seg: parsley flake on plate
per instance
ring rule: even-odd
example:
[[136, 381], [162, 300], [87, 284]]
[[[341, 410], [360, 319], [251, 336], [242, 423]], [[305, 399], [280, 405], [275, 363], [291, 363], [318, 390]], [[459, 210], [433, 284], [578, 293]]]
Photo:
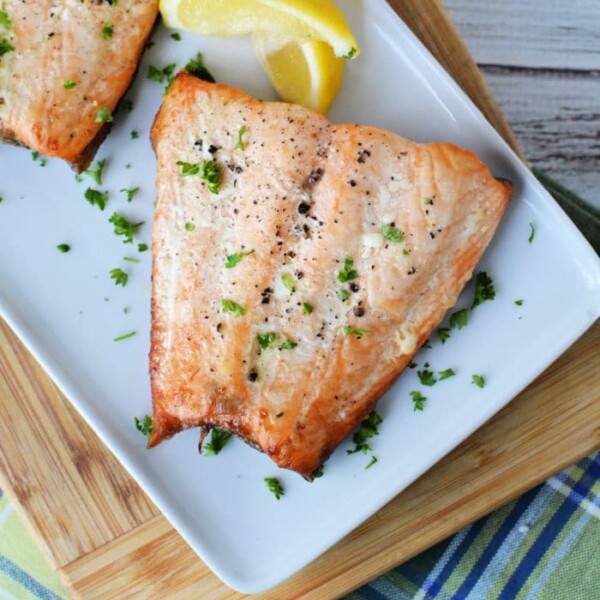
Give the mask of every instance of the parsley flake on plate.
[[138, 251], [140, 252], [144, 252], [148, 250], [148, 245], [144, 243], [140, 243], [139, 245], [138, 243]]
[[468, 309], [463, 309], [453, 313], [450, 317], [450, 325], [452, 329], [458, 328], [459, 330], [467, 326], [469, 317], [468, 316]]
[[123, 271], [119, 268], [115, 268], [110, 271], [110, 277], [115, 280], [115, 285], [120, 285], [124, 287], [128, 281], [128, 274]]
[[215, 79], [205, 66], [204, 63], [203, 54], [199, 51], [195, 59], [191, 59], [186, 65], [185, 68], [190, 74], [203, 80], [211, 83], [215, 83]]
[[450, 337], [450, 329], [445, 327], [441, 327], [437, 329], [437, 333], [440, 340], [442, 344], [446, 344], [445, 343]]
[[360, 452], [366, 454], [373, 449], [367, 441], [375, 436], [379, 434], [378, 426], [383, 422], [383, 418], [375, 411], [372, 411], [368, 417], [361, 424], [359, 430], [353, 434], [352, 442], [355, 444], [355, 448], [351, 450], [347, 450], [346, 452], [348, 455]]
[[485, 385], [485, 378], [481, 375], [477, 374], [473, 374], [472, 377], [472, 383], [478, 387], [482, 389]]
[[124, 257], [123, 260], [127, 262], [134, 263], [140, 263], [140, 260], [136, 258], [128, 257]]
[[450, 368], [450, 369], [443, 370], [438, 372], [439, 376], [439, 381], [441, 381], [452, 377], [456, 375], [455, 374], [454, 370]]
[[425, 403], [428, 399], [420, 393], [422, 392], [416, 391], [411, 391], [410, 394], [414, 404], [414, 411], [423, 411]]
[[533, 223], [531, 223], [529, 224], [530, 228], [530, 234], [528, 238], [528, 241], [530, 244], [533, 243], [535, 236], [536, 232], [535, 227]]
[[72, 90], [76, 85], [74, 81], [69, 79], [68, 79], [63, 82], [63, 88], [66, 90]]
[[377, 457], [373, 455], [370, 460], [368, 464], [365, 466], [365, 470], [369, 469], [370, 468], [378, 461]]
[[428, 386], [430, 387], [434, 385], [437, 381], [435, 377], [433, 372], [425, 368], [424, 370], [416, 372], [422, 385]]
[[58, 251], [62, 253], [66, 253], [70, 251], [71, 248], [70, 245], [63, 243], [62, 244], [58, 244], [57, 247]]
[[104, 171], [108, 160], [104, 159], [97, 162], [97, 165], [96, 169], [88, 169], [83, 171], [83, 174], [88, 176], [94, 180], [98, 186], [102, 185]]
[[211, 441], [203, 445], [203, 448], [205, 456], [215, 456], [219, 454], [228, 443], [232, 436], [231, 432], [216, 428], [211, 429]]
[[495, 299], [496, 295], [492, 278], [487, 273], [482, 271], [477, 273], [476, 280], [476, 289], [474, 299], [471, 308], [472, 309], [487, 301], [491, 301]]
[[85, 199], [93, 206], [97, 206], [100, 210], [104, 211], [106, 204], [108, 200], [108, 192], [103, 192], [89, 188], [87, 188], [84, 194]]
[[284, 489], [281, 484], [277, 478], [264, 478], [264, 481], [268, 489], [275, 497], [278, 501], [284, 494]]
[[524, 304], [524, 300], [523, 299], [519, 299], [514, 302], [516, 306], [522, 306]]
[[132, 202], [133, 199], [140, 189], [141, 188], [137, 187], [135, 188], [124, 188], [120, 190], [120, 192], [125, 193], [127, 197], [127, 202]]
[[109, 222], [114, 225], [114, 234], [116, 235], [125, 237], [123, 243], [133, 243], [133, 237], [137, 228], [143, 224], [143, 222], [135, 223], [130, 222], [124, 217], [116, 212], [109, 218]]
[[181, 41], [182, 38], [181, 37], [180, 33], [176, 32], [175, 32], [170, 35], [170, 36], [173, 40], [177, 41]]
[[141, 420], [134, 416], [134, 422], [136, 429], [148, 438], [152, 431], [153, 426], [152, 417], [148, 415], [145, 415], [142, 420]]
[[115, 342], [117, 342], [125, 340], [130, 338], [136, 335], [137, 331], [132, 331], [117, 337], [112, 340]]

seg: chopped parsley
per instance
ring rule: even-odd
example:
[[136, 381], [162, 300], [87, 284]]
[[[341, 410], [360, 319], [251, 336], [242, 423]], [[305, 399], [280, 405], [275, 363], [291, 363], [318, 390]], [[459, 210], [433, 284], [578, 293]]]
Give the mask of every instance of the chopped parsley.
[[222, 301], [222, 312], [225, 313], [230, 312], [234, 314], [236, 318], [245, 315], [245, 308], [232, 300], [224, 299]]
[[246, 256], [252, 255], [255, 251], [253, 249], [247, 252], [238, 252], [228, 256], [225, 262], [225, 267], [229, 269], [233, 268]]
[[309, 303], [304, 302], [302, 305], [304, 314], [312, 314], [314, 307]]
[[127, 202], [132, 202], [133, 199], [139, 190], [141, 188], [138, 187], [134, 188], [123, 188], [119, 191], [125, 193], [127, 197]]
[[239, 130], [238, 135], [238, 141], [235, 147], [235, 149], [245, 150], [246, 144], [243, 140], [243, 136], [248, 130], [247, 126], [243, 125]]
[[281, 280], [284, 286], [292, 293], [294, 293], [296, 289], [295, 286], [293, 279], [291, 274], [287, 273], [283, 273], [281, 276]]
[[482, 271], [477, 274], [476, 279], [476, 287], [475, 296], [471, 308], [473, 309], [484, 302], [494, 300], [496, 295], [492, 279], [487, 273]]
[[131, 139], [139, 139], [140, 135], [138, 131], [134, 130], [132, 130], [130, 136], [131, 134]]
[[368, 464], [365, 466], [365, 470], [369, 469], [370, 468], [378, 461], [377, 457], [373, 455], [370, 460]]
[[433, 205], [433, 199], [430, 197], [425, 197], [424, 200], [425, 205]]
[[134, 107], [134, 104], [132, 100], [128, 99], [123, 102], [123, 106], [127, 113], [128, 112], [129, 113], [133, 111]]
[[168, 83], [171, 84], [172, 75], [176, 68], [176, 64], [175, 63], [168, 65], [162, 69], [158, 68], [153, 65], [149, 65], [148, 69], [147, 78], [158, 83], [163, 83], [166, 77]]
[[398, 229], [392, 224], [382, 225], [380, 231], [385, 239], [392, 243], [401, 243], [404, 239], [404, 235], [402, 231]]
[[196, 225], [194, 223], [188, 222], [185, 225], [185, 230], [188, 232], [192, 232], [196, 229]]
[[422, 385], [428, 386], [430, 387], [434, 385], [437, 381], [435, 377], [433, 372], [425, 368], [424, 370], [416, 372]]
[[87, 188], [84, 194], [85, 199], [93, 206], [98, 206], [102, 211], [104, 210], [108, 200], [108, 192], [102, 192], [91, 188]]
[[12, 21], [9, 17], [7, 12], [3, 11], [0, 11], [0, 26], [4, 27], [6, 29], [10, 29], [11, 25], [12, 25]]
[[39, 152], [35, 151], [34, 150], [31, 154], [32, 159], [34, 162], [38, 160], [39, 156]]
[[199, 163], [187, 163], [179, 160], [176, 164], [181, 167], [180, 176], [193, 176], [197, 175], [201, 180], [205, 182], [210, 192], [218, 195], [221, 182], [221, 171], [219, 165], [214, 161], [203, 161]]
[[203, 80], [211, 83], [215, 83], [215, 79], [205, 66], [203, 58], [203, 54], [199, 51], [195, 59], [191, 59], [186, 65], [185, 68], [190, 74]]
[[124, 257], [123, 260], [127, 262], [134, 263], [140, 263], [140, 260], [136, 258], [130, 257]]
[[442, 371], [439, 371], [439, 381], [441, 381], [455, 376], [455, 374], [454, 370], [450, 368]]
[[536, 231], [533, 223], [530, 223], [530, 234], [528, 240], [529, 243], [531, 244], [534, 240]]
[[131, 332], [124, 334], [113, 339], [114, 342], [118, 342], [132, 337], [136, 335], [137, 332], [135, 331], [131, 331]]
[[46, 159], [42, 157], [41, 160], [39, 152], [35, 151], [31, 153], [32, 159], [35, 163], [38, 159], [40, 159], [40, 163], [40, 167], [45, 167], [47, 163]]
[[138, 251], [140, 252], [144, 252], [148, 250], [148, 245], [145, 243], [139, 243], [138, 246]]
[[522, 306], [524, 304], [524, 300], [520, 299], [521, 300], [517, 300], [513, 303], [518, 306]]
[[264, 478], [264, 481], [268, 489], [275, 497], [278, 501], [284, 494], [284, 489], [277, 478]]
[[344, 283], [357, 279], [359, 275], [357, 271], [353, 269], [354, 261], [353, 257], [346, 257], [343, 270], [339, 272], [337, 278], [339, 282]]
[[111, 122], [113, 121], [113, 117], [108, 108], [104, 107], [102, 107], [96, 112], [95, 121], [97, 123], [107, 122]]
[[4, 56], [3, 55], [15, 50], [14, 46], [11, 45], [8, 41], [4, 39], [0, 39], [0, 57]]
[[104, 170], [107, 164], [107, 160], [106, 159], [98, 161], [96, 169], [88, 169], [82, 172], [83, 174], [89, 176], [95, 181], [97, 185], [102, 185], [102, 179]]
[[338, 295], [339, 299], [343, 302], [349, 299], [349, 293], [347, 290], [343, 289], [342, 289], [338, 291]]
[[359, 430], [353, 434], [352, 442], [355, 444], [355, 448], [345, 451], [348, 455], [360, 452], [366, 454], [372, 450], [368, 440], [377, 435], [379, 435], [378, 427], [383, 421], [382, 417], [373, 410], [368, 417], [361, 424]]
[[66, 90], [72, 90], [76, 85], [76, 83], [72, 80], [68, 79], [63, 82], [63, 88]]
[[473, 374], [472, 377], [472, 383], [478, 387], [482, 389], [485, 385], [485, 378], [481, 375], [477, 374]]
[[115, 280], [115, 285], [120, 285], [124, 287], [127, 283], [128, 279], [128, 274], [123, 271], [119, 268], [116, 268], [110, 271], [110, 277]]
[[111, 22], [106, 22], [103, 27], [102, 32], [102, 38], [105, 40], [109, 39], [113, 37], [113, 26]]
[[360, 339], [366, 335], [369, 331], [365, 329], [355, 329], [347, 326], [343, 326], [342, 329], [345, 336], [355, 335], [358, 339]]
[[281, 346], [281, 350], [293, 350], [297, 345], [298, 344], [290, 340], [286, 340]]
[[259, 346], [263, 349], [267, 349], [276, 339], [277, 335], [273, 332], [262, 335], [261, 334], [257, 335], [257, 339]]
[[313, 474], [313, 478], [315, 479], [323, 477], [324, 473], [324, 467], [322, 464]]
[[228, 443], [232, 436], [231, 432], [216, 428], [211, 429], [211, 440], [203, 446], [205, 456], [215, 456], [219, 454]]
[[153, 426], [152, 417], [146, 414], [141, 421], [136, 417], [134, 417], [134, 423], [137, 430], [147, 437], [149, 437], [152, 431]]
[[414, 404], [413, 411], [423, 411], [425, 403], [428, 399], [420, 393], [422, 392], [417, 391], [413, 391], [409, 392]]
[[173, 40], [177, 41], [181, 41], [182, 38], [181, 37], [180, 33], [176, 32], [175, 32], [170, 35], [170, 36]]
[[60, 253], [66, 253], [70, 251], [70, 245], [63, 243], [56, 246]]
[[445, 327], [441, 327], [437, 329], [437, 333], [440, 340], [442, 344], [446, 344], [445, 343], [450, 337], [450, 329]]
[[354, 47], [352, 47], [348, 53], [348, 54], [345, 55], [344, 58], [349, 59], [351, 59], [355, 57], [358, 52], [358, 49]]
[[465, 327], [468, 323], [468, 309], [463, 309], [453, 313], [450, 317], [450, 325], [452, 329], [458, 328], [459, 330]]
[[133, 243], [133, 237], [137, 228], [143, 224], [143, 222], [133, 223], [129, 221], [121, 215], [115, 212], [109, 219], [109, 222], [114, 225], [114, 234], [120, 236], [124, 236], [124, 240], [123, 243]]

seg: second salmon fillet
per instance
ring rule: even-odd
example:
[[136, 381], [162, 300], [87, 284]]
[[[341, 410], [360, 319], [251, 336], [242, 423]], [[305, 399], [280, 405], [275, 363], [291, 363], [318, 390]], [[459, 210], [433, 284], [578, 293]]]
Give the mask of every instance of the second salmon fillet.
[[204, 82], [182, 72], [171, 87], [153, 127], [152, 138], [158, 159], [157, 202], [153, 236], [153, 278], [151, 372], [154, 415], [150, 446], [188, 427], [226, 428], [264, 451], [279, 465], [310, 478], [336, 447], [369, 413], [453, 305], [493, 235], [512, 192], [509, 185], [496, 180], [485, 165], [470, 152], [448, 144], [416, 144], [391, 133], [358, 125], [333, 125], [322, 116], [295, 105], [260, 102], [233, 88]]

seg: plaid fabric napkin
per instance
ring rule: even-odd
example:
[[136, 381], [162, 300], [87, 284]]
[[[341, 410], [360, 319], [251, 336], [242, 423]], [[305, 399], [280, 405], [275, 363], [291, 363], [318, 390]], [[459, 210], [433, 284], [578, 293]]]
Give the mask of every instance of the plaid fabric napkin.
[[[467, 600], [600, 600], [600, 453], [596, 453], [547, 481], [499, 510], [469, 526], [447, 540], [349, 595], [345, 600]], [[0, 600], [69, 600], [69, 596], [0, 489]], [[547, 177], [536, 174], [600, 253], [600, 213]]]

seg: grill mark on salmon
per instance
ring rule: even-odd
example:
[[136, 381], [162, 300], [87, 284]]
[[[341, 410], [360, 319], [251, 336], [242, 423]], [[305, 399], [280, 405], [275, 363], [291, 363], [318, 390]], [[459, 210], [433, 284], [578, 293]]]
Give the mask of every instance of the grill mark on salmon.
[[[100, 144], [109, 131], [110, 123], [106, 121], [96, 122], [96, 115], [102, 107], [112, 114], [131, 83], [158, 13], [158, 0], [120, 0], [116, 2], [89, 0], [39, 0], [33, 3], [16, 0], [2, 0], [0, 9], [7, 13], [11, 23], [8, 29], [0, 28], [0, 42], [3, 38], [13, 49], [0, 56], [0, 141], [28, 147], [44, 156], [61, 158], [69, 162], [79, 172], [87, 168]], [[108, 22], [112, 27], [112, 37], [103, 36], [103, 29]], [[76, 86], [66, 90], [64, 84], [71, 80]]]
[[[203, 82], [184, 72], [178, 75], [155, 120], [151, 136], [158, 160], [157, 199], [153, 236], [152, 335], [150, 361], [153, 401], [153, 429], [149, 442], [152, 447], [181, 430], [193, 427], [226, 428], [266, 452], [280, 467], [291, 469], [309, 478], [342, 440], [366, 417], [455, 302], [494, 233], [511, 194], [511, 186], [498, 181], [474, 154], [449, 144], [417, 144], [385, 131], [357, 125], [334, 125], [320, 115], [292, 104], [260, 102], [233, 88]], [[223, 180], [218, 194], [211, 193], [199, 176], [182, 177], [178, 160], [192, 164], [214, 160], [220, 166]], [[244, 307], [243, 316], [221, 311], [224, 298]], [[226, 258], [236, 252], [249, 252], [232, 268], [225, 268]], [[275, 333], [275, 341], [263, 349], [257, 337]], [[241, 126], [245, 126], [244, 148], [236, 147]], [[286, 340], [297, 345], [285, 350]]]

